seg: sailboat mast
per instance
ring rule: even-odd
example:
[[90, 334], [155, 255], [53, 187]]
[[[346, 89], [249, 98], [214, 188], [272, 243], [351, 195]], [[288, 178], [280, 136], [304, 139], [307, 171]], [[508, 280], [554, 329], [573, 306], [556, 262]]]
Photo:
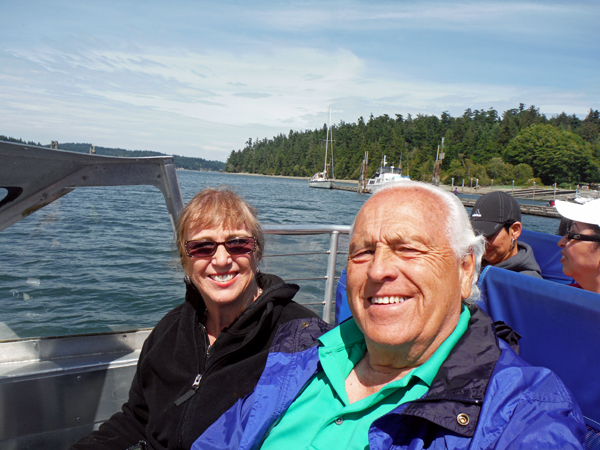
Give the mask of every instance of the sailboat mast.
[[324, 173], [326, 177], [328, 177], [327, 170], [327, 159], [328, 149], [329, 131], [329, 126], [327, 126], [326, 140], [325, 155], [324, 162], [324, 166], [323, 173]]
[[333, 138], [331, 126], [331, 106], [329, 106], [329, 110], [328, 129], [328, 137], [330, 137], [331, 141], [331, 149], [330, 147], [331, 155], [331, 178], [333, 179], [335, 178], [334, 173], [333, 149]]

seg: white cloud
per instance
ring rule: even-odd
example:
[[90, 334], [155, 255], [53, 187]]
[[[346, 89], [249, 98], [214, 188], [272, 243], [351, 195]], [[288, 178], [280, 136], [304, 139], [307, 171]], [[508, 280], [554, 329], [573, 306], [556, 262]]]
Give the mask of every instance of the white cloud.
[[[433, 30], [460, 30], [464, 32], [471, 32], [484, 30], [490, 33], [511, 31], [520, 34], [539, 33], [539, 26], [550, 19], [555, 20], [577, 19], [583, 20], [599, 12], [600, 6], [594, 2], [577, 3], [571, 2], [497, 1], [478, 1], [418, 1], [364, 2], [350, 1], [341, 3], [321, 2], [280, 5], [276, 7], [254, 8], [245, 11], [244, 15], [249, 15], [261, 28], [303, 32], [322, 29], [355, 31], [405, 28], [422, 31]], [[531, 26], [523, 27], [527, 22]]]

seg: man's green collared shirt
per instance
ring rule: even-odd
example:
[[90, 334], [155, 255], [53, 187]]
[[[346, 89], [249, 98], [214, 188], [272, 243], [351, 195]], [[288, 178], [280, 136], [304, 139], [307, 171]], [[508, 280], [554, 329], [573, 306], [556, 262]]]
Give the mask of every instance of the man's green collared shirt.
[[451, 335], [444, 341], [427, 362], [414, 369], [401, 379], [388, 384], [379, 391], [354, 403], [349, 402], [345, 387], [346, 379], [356, 364], [363, 358], [366, 348], [364, 336], [352, 318], [324, 335], [320, 338], [319, 359], [322, 367], [307, 384], [263, 442], [261, 450], [302, 449], [329, 450], [338, 448], [351, 449], [368, 449], [368, 431], [372, 422], [400, 405], [422, 397], [427, 391], [439, 368], [466, 329], [471, 315], [467, 308], [463, 307], [457, 326]]

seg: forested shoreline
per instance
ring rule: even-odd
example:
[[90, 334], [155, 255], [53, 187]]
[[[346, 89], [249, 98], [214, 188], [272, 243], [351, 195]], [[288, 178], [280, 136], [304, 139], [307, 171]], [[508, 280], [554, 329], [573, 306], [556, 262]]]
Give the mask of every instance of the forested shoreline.
[[[205, 171], [224, 171], [225, 163], [218, 161], [211, 161], [200, 158], [173, 155], [175, 167], [179, 169]], [[109, 148], [96, 146], [95, 151], [97, 155], [120, 157], [142, 157], [165, 156], [167, 154], [153, 151], [139, 150], [128, 150], [117, 148]], [[87, 143], [58, 143], [58, 149], [61, 150], [83, 153], [89, 153], [89, 150], [92, 145]], [[50, 147], [51, 144], [45, 145], [31, 141], [25, 142], [24, 140], [0, 135], [0, 140], [38, 146]]]
[[[600, 182], [600, 112], [591, 108], [585, 120], [564, 112], [549, 119], [535, 107], [520, 104], [518, 108], [510, 109], [499, 115], [496, 110], [466, 110], [461, 117], [453, 117], [445, 112], [439, 117], [432, 115], [403, 116], [397, 113], [393, 119], [387, 115], [358, 119], [357, 123], [340, 123], [332, 126], [334, 142], [334, 174], [337, 179], [358, 179], [365, 152], [369, 155], [367, 175], [372, 177], [384, 154], [388, 162], [398, 167], [401, 160], [404, 174], [409, 174], [413, 180], [431, 181], [437, 151], [443, 137], [445, 158], [442, 165], [441, 182], [449, 183], [452, 177], [458, 185], [463, 180], [478, 179], [480, 186], [506, 184], [529, 185], [533, 183], [550, 185], [556, 182], [559, 186]], [[270, 139], [255, 140], [249, 139], [242, 150], [232, 151], [225, 165], [226, 172], [308, 177], [323, 169], [324, 150], [327, 128], [326, 123], [318, 130], [290, 131], [288, 135], [281, 134]]]

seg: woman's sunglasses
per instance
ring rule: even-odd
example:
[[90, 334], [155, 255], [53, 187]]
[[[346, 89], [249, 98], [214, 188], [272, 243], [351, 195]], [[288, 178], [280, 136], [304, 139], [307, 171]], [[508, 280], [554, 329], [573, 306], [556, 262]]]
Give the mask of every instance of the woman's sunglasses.
[[256, 239], [253, 237], [242, 237], [238, 238], [230, 239], [224, 242], [217, 242], [204, 240], [194, 241], [187, 241], [184, 245], [187, 256], [194, 258], [212, 257], [216, 252], [219, 245], [223, 245], [228, 253], [233, 256], [248, 254], [254, 252], [256, 248]]
[[570, 231], [568, 231], [565, 235], [568, 241], [572, 240], [587, 241], [600, 242], [600, 237], [596, 236], [592, 236], [588, 235], [575, 233]]

